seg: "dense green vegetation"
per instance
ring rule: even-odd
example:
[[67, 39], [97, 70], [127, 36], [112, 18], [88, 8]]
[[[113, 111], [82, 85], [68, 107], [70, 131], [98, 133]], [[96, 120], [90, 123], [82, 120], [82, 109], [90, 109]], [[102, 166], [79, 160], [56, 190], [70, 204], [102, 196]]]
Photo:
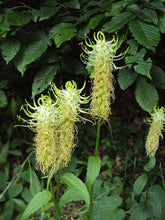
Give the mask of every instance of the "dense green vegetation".
[[[163, 220], [165, 216], [165, 185], [164, 174], [165, 170], [164, 155], [164, 143], [161, 139], [160, 147], [155, 156], [150, 158], [146, 156], [145, 147], [145, 142], [149, 126], [144, 121], [157, 106], [164, 106], [165, 72], [164, 58], [165, 54], [165, 0], [127, 0], [123, 1], [105, 0], [100, 1], [80, 0], [56, 1], [52, 0], [44, 1], [15, 1], [5, 0], [0, 2], [0, 64], [1, 68], [0, 81], [0, 166], [0, 220], [9, 219], [59, 219], [58, 211], [62, 219], [99, 220], [114, 219], [118, 220], [123, 219], [143, 220], [152, 219]], [[34, 132], [30, 131], [22, 121], [18, 121], [18, 115], [25, 119], [29, 118], [20, 109], [26, 100], [30, 103], [39, 98], [41, 94], [47, 94], [51, 82], [55, 83], [58, 88], [64, 87], [66, 82], [73, 80], [77, 83], [78, 89], [82, 87], [85, 79], [86, 83], [84, 91], [87, 97], [91, 92], [91, 65], [82, 62], [82, 42], [84, 43], [87, 35], [95, 43], [93, 33], [103, 32], [107, 41], [111, 41], [114, 35], [118, 46], [116, 55], [124, 54], [122, 59], [114, 60], [113, 82], [115, 97], [111, 106], [111, 114], [108, 122], [102, 123], [99, 131], [99, 121], [93, 125], [90, 121], [77, 123], [77, 137], [75, 141], [76, 145], [69, 164], [54, 175], [45, 177], [36, 167], [36, 162], [34, 142]], [[95, 142], [100, 141], [96, 151]], [[56, 198], [51, 198], [54, 191]], [[88, 114], [88, 120], [92, 120]]]

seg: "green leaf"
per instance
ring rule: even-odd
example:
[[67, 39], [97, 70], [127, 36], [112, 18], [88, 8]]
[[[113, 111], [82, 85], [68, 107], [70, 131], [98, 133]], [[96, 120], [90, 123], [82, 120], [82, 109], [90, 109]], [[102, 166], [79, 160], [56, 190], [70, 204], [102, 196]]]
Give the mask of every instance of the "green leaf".
[[15, 38], [8, 38], [10, 39], [5, 39], [1, 44], [1, 52], [3, 57], [7, 64], [13, 59], [18, 52], [20, 48], [20, 42]]
[[23, 153], [19, 150], [11, 150], [10, 149], [9, 154], [16, 156], [21, 156], [22, 154]]
[[12, 200], [8, 200], [10, 201], [7, 201], [4, 205], [2, 212], [0, 214], [0, 220], [12, 220], [12, 217], [14, 209], [14, 202]]
[[0, 83], [0, 89], [1, 89], [7, 86], [8, 82], [10, 81], [8, 80], [1, 80]]
[[134, 20], [129, 23], [129, 28], [134, 38], [141, 44], [147, 48], [153, 50], [158, 44], [160, 40], [160, 34], [158, 28], [156, 26], [149, 24], [146, 23], [139, 20]]
[[21, 193], [23, 189], [23, 185], [20, 183], [16, 184], [18, 183], [13, 182], [13, 184], [11, 184], [10, 189], [9, 187], [8, 194], [10, 199], [14, 198], [20, 194]]
[[46, 66], [41, 68], [37, 73], [35, 76], [32, 86], [32, 97], [33, 97], [38, 94], [39, 94], [44, 91], [53, 80], [55, 75], [57, 71], [57, 66], [55, 65], [49, 65], [51, 66]]
[[41, 56], [46, 50], [47, 49], [47, 45], [45, 40], [44, 39], [40, 39], [40, 40], [32, 42], [27, 46], [24, 52], [24, 54], [23, 61], [25, 67], [26, 65], [31, 63]]
[[22, 198], [24, 199], [26, 203], [29, 203], [32, 198], [32, 196], [30, 190], [27, 188], [25, 186], [21, 194]]
[[144, 204], [139, 204], [137, 203], [134, 205], [133, 206], [131, 209], [133, 210], [130, 210], [127, 212], [131, 214], [130, 220], [142, 220], [151, 219], [149, 218], [153, 217], [152, 210], [150, 207], [144, 207]]
[[[89, 193], [85, 184], [77, 177], [71, 173], [65, 173], [61, 178], [61, 180], [65, 183], [72, 189], [76, 191], [76, 193], [81, 194], [84, 201], [85, 201], [86, 205], [86, 208], [80, 213], [84, 213], [88, 211], [90, 204], [90, 198]], [[71, 194], [70, 196], [72, 196]]]
[[159, 1], [151, 1], [153, 2], [149, 2], [147, 5], [147, 7], [154, 8], [152, 9], [157, 9], [163, 12], [165, 12], [165, 8], [163, 2]]
[[148, 163], [144, 166], [144, 170], [147, 172], [154, 168], [156, 163], [156, 161], [155, 157], [151, 157]]
[[126, 42], [128, 43], [130, 47], [129, 48], [128, 53], [132, 55], [135, 55], [137, 52], [139, 45], [140, 44], [136, 43], [138, 42], [133, 39], [129, 40]]
[[70, 189], [68, 190], [61, 196], [59, 204], [59, 209], [63, 209], [62, 208], [66, 203], [74, 201], [78, 201], [83, 200], [83, 198], [82, 194], [81, 194], [73, 189]]
[[134, 182], [133, 187], [133, 194], [137, 195], [141, 194], [141, 193], [145, 186], [147, 182], [148, 178], [146, 174], [142, 174], [142, 175], [138, 177], [138, 179]]
[[29, 168], [30, 170], [30, 191], [32, 195], [33, 196], [39, 192], [41, 191], [41, 184], [39, 179], [37, 175], [34, 170], [31, 169], [31, 167]]
[[30, 215], [31, 215], [41, 208], [48, 203], [51, 199], [51, 193], [48, 191], [44, 190], [44, 191], [37, 193], [30, 202], [27, 207], [23, 213], [22, 217], [21, 219], [23, 220], [28, 219]]
[[153, 65], [151, 69], [151, 72], [152, 82], [156, 87], [161, 89], [165, 89], [165, 72], [159, 67], [155, 65]]
[[142, 9], [138, 16], [145, 21], [149, 23], [151, 23], [151, 22], [155, 24], [156, 26], [158, 23], [158, 19], [156, 11], [151, 9], [144, 8], [143, 11]]
[[99, 179], [95, 181], [93, 191], [93, 195], [95, 199], [99, 199], [104, 197], [108, 195], [110, 192], [110, 184], [106, 181], [104, 181], [100, 179]]
[[45, 6], [43, 6], [39, 11], [39, 18], [40, 16], [39, 21], [41, 21], [46, 20], [53, 16], [59, 11], [60, 7]]
[[94, 16], [90, 19], [90, 20], [88, 24], [88, 28], [91, 29], [95, 29], [104, 17], [104, 14], [99, 14]]
[[26, 204], [20, 199], [13, 199], [14, 203], [16, 207], [15, 207], [18, 213], [19, 212], [23, 212], [25, 210], [26, 206]]
[[158, 94], [156, 88], [151, 84], [147, 82], [145, 78], [141, 77], [136, 81], [135, 96], [135, 97], [137, 101], [141, 108], [147, 111], [151, 112], [158, 103]]
[[148, 205], [152, 206], [153, 210], [153, 214], [155, 217], [155, 219], [161, 219], [162, 208], [162, 204], [160, 199], [158, 195], [152, 192], [148, 192], [147, 199]]
[[65, 7], [67, 7], [76, 9], [80, 9], [80, 4], [78, 0], [70, 0], [69, 2], [65, 2], [63, 3]]
[[30, 22], [30, 15], [24, 12], [12, 11], [11, 11], [7, 14], [6, 19], [7, 17], [7, 23], [8, 21], [9, 25], [18, 26], [25, 25]]
[[101, 164], [100, 160], [98, 156], [90, 156], [88, 160], [87, 168], [86, 183], [86, 184], [89, 188], [92, 187], [98, 175], [99, 175]]
[[118, 77], [118, 81], [119, 85], [122, 90], [125, 90], [134, 83], [137, 77], [137, 73], [134, 71], [130, 70], [127, 68], [122, 68], [124, 69], [120, 69], [119, 72]]
[[57, 47], [58, 49], [65, 41], [69, 41], [71, 39], [75, 36], [77, 31], [76, 28], [72, 27], [68, 27], [68, 28], [63, 29], [58, 32], [55, 37], [54, 40]]
[[9, 148], [9, 140], [3, 147], [0, 153], [0, 165], [2, 165], [6, 163], [7, 161], [8, 152]]
[[1, 90], [0, 91], [0, 108], [5, 108], [6, 107], [8, 102], [7, 103], [7, 98], [5, 93]]
[[165, 32], [165, 17], [161, 17], [160, 16], [158, 25], [160, 32], [164, 34]]
[[93, 208], [92, 216], [92, 220], [108, 220], [106, 219], [120, 220], [124, 219], [125, 215], [125, 214], [124, 210], [120, 209], [118, 209], [118, 205], [119, 207], [122, 203], [122, 199], [118, 196], [109, 196], [111, 197], [107, 197], [103, 198], [96, 203]]
[[116, 31], [119, 30], [124, 27], [125, 23], [126, 24], [134, 18], [134, 15], [130, 12], [125, 12], [121, 13], [113, 17], [112, 16], [112, 20], [108, 22], [103, 25], [102, 31], [105, 32], [111, 33]]

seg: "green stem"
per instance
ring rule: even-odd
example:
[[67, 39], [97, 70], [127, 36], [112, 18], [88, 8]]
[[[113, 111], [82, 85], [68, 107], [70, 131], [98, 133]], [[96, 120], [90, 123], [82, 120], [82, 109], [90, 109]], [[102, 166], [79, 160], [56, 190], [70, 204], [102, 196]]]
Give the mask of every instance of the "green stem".
[[165, 189], [165, 182], [162, 169], [161, 162], [160, 164], [160, 172], [162, 180], [164, 191]]
[[57, 185], [56, 197], [57, 201], [59, 201], [60, 187], [60, 182], [61, 172], [61, 168], [58, 172], [58, 176]]
[[50, 189], [52, 196], [52, 197], [54, 204], [56, 212], [56, 219], [59, 220], [60, 220], [60, 211], [58, 205], [58, 201], [55, 196], [55, 194], [53, 189], [52, 178], [50, 181]]
[[98, 119], [97, 133], [96, 141], [95, 150], [95, 156], [99, 155], [98, 154], [98, 149], [100, 137], [100, 132], [101, 122], [101, 118]]
[[89, 220], [92, 220], [92, 215], [93, 201], [93, 189], [94, 185], [92, 185], [89, 190], [90, 198], [90, 202], [89, 215]]
[[108, 119], [107, 121], [109, 128], [112, 140], [113, 140], [112, 128], [110, 123]]

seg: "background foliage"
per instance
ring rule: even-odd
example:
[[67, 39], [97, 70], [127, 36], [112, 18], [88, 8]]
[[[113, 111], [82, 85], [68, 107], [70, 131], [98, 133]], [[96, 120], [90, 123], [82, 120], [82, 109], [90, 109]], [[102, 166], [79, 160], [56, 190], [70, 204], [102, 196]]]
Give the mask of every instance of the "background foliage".
[[[80, 44], [84, 39], [86, 34], [92, 37], [94, 32], [103, 31], [107, 40], [111, 39], [113, 34], [117, 33], [119, 46], [118, 53], [128, 49], [124, 59], [115, 62], [116, 67], [125, 67], [115, 71], [116, 100], [113, 104], [115, 116], [112, 125], [113, 141], [105, 124], [102, 129], [101, 155], [103, 172], [100, 179], [95, 183], [95, 198], [104, 198], [100, 195], [109, 195], [108, 186], [113, 195], [121, 195], [125, 199], [125, 194], [129, 195], [130, 191], [125, 185], [132, 185], [129, 175], [134, 168], [133, 179], [137, 179], [136, 172], [140, 175], [142, 171], [140, 167], [144, 164], [144, 124], [133, 116], [146, 114], [157, 105], [163, 105], [165, 84], [165, 65], [164, 61], [165, 51], [164, 47], [165, 31], [165, 9], [164, 0], [150, 0], [100, 1], [82, 0], [56, 1], [52, 0], [44, 1], [15, 1], [5, 0], [0, 2], [0, 64], [1, 68], [0, 81], [0, 105], [1, 127], [0, 181], [1, 201], [2, 205], [0, 219], [12, 219], [24, 211], [26, 206], [36, 193], [41, 193], [40, 197], [44, 196], [45, 180], [39, 181], [41, 174], [32, 169], [35, 162], [32, 143], [33, 134], [26, 129], [14, 128], [14, 125], [18, 124], [16, 117], [25, 99], [30, 99], [42, 93], [46, 92], [50, 82], [54, 81], [59, 86], [73, 79], [82, 87], [82, 80], [87, 79], [87, 94], [90, 90], [89, 75], [80, 59], [82, 51]], [[80, 134], [76, 155], [73, 159], [68, 169], [78, 176], [84, 174], [83, 166], [80, 167], [81, 160], [87, 162], [87, 155], [91, 153], [89, 149], [94, 146], [95, 138], [95, 127], [90, 128], [86, 125], [79, 128]], [[129, 211], [129, 215], [133, 219], [145, 219], [156, 215], [159, 220], [160, 214], [165, 212], [162, 205], [165, 201], [161, 196], [157, 199], [161, 202], [158, 208], [159, 213], [154, 209], [156, 192], [164, 193], [163, 189], [157, 186], [149, 188], [150, 204], [143, 217], [134, 217], [140, 215], [146, 195], [142, 188], [138, 190], [134, 185], [134, 193], [139, 199]], [[121, 104], [126, 118], [127, 110], [132, 113], [136, 109], [135, 115], [130, 114], [130, 118], [126, 124], [121, 122], [121, 118], [116, 117], [121, 114], [117, 108]], [[51, 201], [45, 205], [41, 203], [40, 220], [52, 215], [47, 210], [52, 205]], [[94, 207], [96, 215], [93, 219], [101, 219], [98, 210], [102, 210], [102, 200]], [[145, 186], [148, 182], [143, 175], [140, 180], [140, 186]], [[120, 196], [114, 205], [113, 210], [122, 204]], [[155, 182], [160, 185], [160, 175], [156, 175], [151, 185]], [[111, 202], [111, 198], [106, 197], [104, 207]], [[128, 210], [131, 206], [128, 200], [124, 205]], [[120, 168], [121, 162], [117, 162], [117, 158], [121, 158], [124, 167]], [[123, 216], [123, 209], [117, 209], [119, 213]], [[136, 160], [139, 158], [143, 158], [137, 164]], [[48, 194], [47, 201], [51, 199]], [[131, 109], [132, 103], [135, 108]], [[153, 173], [160, 173], [155, 170]], [[117, 174], [116, 178], [112, 177]], [[142, 113], [141, 108], [145, 113]], [[135, 173], [136, 166], [138, 167]]]

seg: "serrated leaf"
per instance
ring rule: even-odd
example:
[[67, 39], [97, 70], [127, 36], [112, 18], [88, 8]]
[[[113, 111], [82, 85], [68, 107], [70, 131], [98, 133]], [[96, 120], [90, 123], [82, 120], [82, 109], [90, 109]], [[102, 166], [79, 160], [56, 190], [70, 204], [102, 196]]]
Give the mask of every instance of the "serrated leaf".
[[46, 66], [40, 69], [35, 76], [32, 86], [32, 97], [33, 97], [38, 94], [39, 94], [44, 91], [53, 80], [55, 75], [57, 71], [57, 66], [55, 65], [49, 65], [51, 66]]
[[27, 207], [23, 213], [21, 220], [23, 220], [28, 219], [30, 215], [31, 215], [41, 208], [49, 202], [51, 198], [51, 193], [48, 191], [44, 190], [44, 191], [37, 193], [30, 202]]
[[149, 2], [147, 5], [147, 7], [154, 8], [152, 9], [157, 9], [163, 12], [165, 12], [165, 8], [163, 2], [159, 1], [151, 1], [153, 2]]
[[125, 90], [134, 83], [137, 77], [137, 73], [134, 71], [127, 69], [129, 68], [124, 68], [120, 70], [119, 71], [118, 78], [118, 82], [121, 89], [124, 90]]
[[120, 209], [118, 209], [118, 205], [119, 207], [122, 203], [122, 199], [118, 196], [109, 196], [111, 197], [107, 197], [103, 198], [96, 203], [93, 208], [92, 215], [92, 220], [108, 220], [106, 219], [120, 220], [124, 219], [125, 215], [125, 214], [124, 210]]
[[5, 39], [1, 44], [1, 52], [3, 57], [7, 64], [13, 59], [18, 52], [20, 48], [20, 43], [17, 39], [13, 38], [9, 38], [11, 39]]
[[159, 20], [158, 26], [161, 33], [165, 33], [165, 17], [160, 17]]
[[83, 200], [83, 196], [78, 192], [73, 189], [70, 189], [68, 190], [61, 196], [59, 204], [59, 209], [63, 209], [62, 208], [66, 203], [74, 201], [78, 201]]
[[1, 90], [0, 91], [0, 108], [5, 108], [6, 107], [8, 102], [7, 103], [7, 98], [5, 93]]
[[148, 163], [144, 166], [144, 170], [147, 172], [154, 168], [155, 166], [156, 161], [155, 157], [151, 157]]
[[45, 6], [43, 6], [39, 11], [39, 18], [40, 16], [39, 21], [41, 21], [46, 20], [53, 16], [59, 11], [59, 7]]
[[18, 26], [24, 25], [30, 22], [30, 15], [24, 12], [12, 11], [11, 11], [7, 14], [6, 19], [7, 17], [7, 23], [8, 21], [9, 25]]
[[132, 34], [135, 39], [136, 40], [141, 44], [147, 48], [153, 50], [158, 44], [160, 40], [160, 34], [158, 28], [156, 26], [149, 24], [146, 23], [139, 20], [134, 20], [129, 23], [129, 28]]
[[133, 39], [129, 40], [126, 42], [128, 43], [130, 47], [129, 48], [128, 53], [132, 55], [135, 55], [137, 52], [139, 45], [140, 44], [136, 43], [138, 42]]
[[80, 213], [84, 213], [88, 211], [90, 204], [90, 198], [89, 193], [85, 184], [77, 177], [71, 173], [65, 173], [61, 178], [61, 180], [65, 183], [72, 189], [76, 191], [77, 193], [82, 195], [82, 197], [86, 204], [86, 208]]
[[88, 28], [91, 29], [95, 29], [97, 26], [101, 21], [104, 17], [104, 14], [99, 14], [94, 16], [90, 19], [90, 20], [88, 24]]
[[133, 194], [137, 195], [141, 194], [141, 193], [145, 186], [147, 182], [148, 178], [146, 174], [142, 174], [142, 175], [138, 177], [138, 179], [134, 182], [133, 187]]
[[165, 72], [159, 67], [155, 65], [153, 65], [151, 69], [151, 72], [152, 82], [156, 87], [161, 89], [165, 89]]
[[46, 50], [47, 49], [47, 45], [45, 40], [44, 39], [40, 39], [40, 40], [32, 42], [27, 46], [24, 52], [24, 55], [23, 60], [24, 66], [25, 66], [31, 63], [41, 56]]
[[135, 97], [138, 103], [143, 110], [151, 112], [158, 103], [158, 94], [156, 88], [151, 84], [147, 82], [145, 78], [141, 77], [137, 80], [136, 84], [135, 93]]
[[126, 24], [134, 18], [134, 15], [130, 12], [125, 12], [121, 13], [113, 17], [112, 16], [112, 20], [108, 22], [103, 25], [102, 31], [105, 32], [111, 33], [116, 31], [119, 30], [124, 27], [125, 23]]
[[66, 28], [59, 31], [56, 35], [54, 39], [55, 43], [58, 49], [65, 41], [68, 41], [73, 38], [76, 34], [76, 30], [77, 32], [76, 28], [72, 27], [68, 28]]
[[144, 8], [143, 11], [142, 9], [138, 16], [145, 21], [151, 23], [151, 22], [155, 24], [156, 26], [158, 22], [158, 19], [156, 11], [151, 9]]
[[100, 160], [98, 156], [90, 156], [88, 160], [87, 168], [86, 183], [89, 188], [93, 186], [94, 182], [99, 174], [100, 170], [101, 164]]

